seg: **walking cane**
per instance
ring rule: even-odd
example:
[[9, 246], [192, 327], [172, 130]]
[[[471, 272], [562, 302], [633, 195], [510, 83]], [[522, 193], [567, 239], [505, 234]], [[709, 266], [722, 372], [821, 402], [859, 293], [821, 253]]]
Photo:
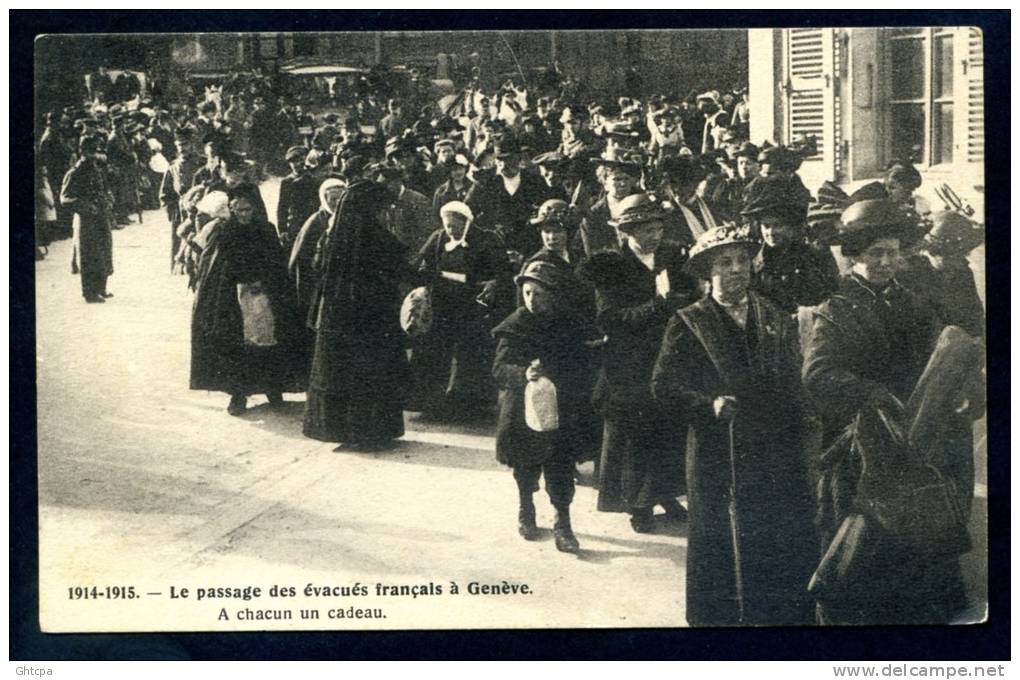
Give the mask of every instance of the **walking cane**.
[[737, 485], [736, 456], [734, 434], [734, 420], [730, 419], [728, 427], [731, 479], [729, 511], [732, 545], [734, 561], [735, 588], [738, 607], [739, 622], [744, 623], [745, 614], [743, 573], [740, 543], [740, 523], [737, 504]]

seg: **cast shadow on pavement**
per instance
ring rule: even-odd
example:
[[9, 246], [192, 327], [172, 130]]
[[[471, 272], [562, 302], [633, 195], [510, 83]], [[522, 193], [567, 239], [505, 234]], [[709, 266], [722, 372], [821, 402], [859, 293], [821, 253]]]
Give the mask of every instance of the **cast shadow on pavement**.
[[265, 401], [249, 407], [239, 418], [246, 421], [262, 421], [258, 424], [265, 429], [275, 434], [301, 439], [306, 439], [302, 432], [302, 428], [305, 405], [305, 401], [289, 400], [285, 399], [283, 403], [275, 406]]
[[448, 444], [423, 444], [415, 441], [397, 440], [392, 443], [392, 447], [382, 451], [369, 451], [347, 450], [339, 446], [336, 452], [363, 458], [416, 465], [480, 471], [497, 471], [506, 469], [496, 461], [494, 453], [484, 451], [471, 447]]
[[[663, 542], [622, 539], [579, 533], [577, 535], [581, 544], [581, 550], [578, 555], [579, 560], [596, 564], [607, 564], [616, 559], [668, 559], [681, 569], [685, 568], [686, 562], [686, 546]], [[624, 550], [586, 549], [585, 545], [587, 541], [606, 543], [630, 550]]]

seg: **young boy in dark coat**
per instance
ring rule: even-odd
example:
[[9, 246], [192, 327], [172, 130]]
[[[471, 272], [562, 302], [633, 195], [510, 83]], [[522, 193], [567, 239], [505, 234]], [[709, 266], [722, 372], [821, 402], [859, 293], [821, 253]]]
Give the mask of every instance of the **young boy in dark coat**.
[[[585, 342], [591, 329], [574, 311], [563, 305], [561, 291], [570, 284], [567, 272], [547, 262], [535, 261], [514, 279], [521, 290], [524, 304], [491, 331], [498, 343], [492, 372], [500, 388], [496, 444], [498, 460], [513, 468], [519, 494], [519, 532], [527, 541], [538, 538], [533, 494], [538, 488], [538, 478], [544, 474], [547, 492], [556, 511], [554, 534], [557, 550], [576, 554], [580, 548], [571, 528], [569, 509], [574, 493], [573, 471], [577, 444], [586, 438], [582, 431], [591, 421], [584, 417], [590, 392], [589, 363]], [[525, 419], [525, 391], [528, 384], [545, 377], [556, 387], [558, 429], [541, 433], [531, 429]]]

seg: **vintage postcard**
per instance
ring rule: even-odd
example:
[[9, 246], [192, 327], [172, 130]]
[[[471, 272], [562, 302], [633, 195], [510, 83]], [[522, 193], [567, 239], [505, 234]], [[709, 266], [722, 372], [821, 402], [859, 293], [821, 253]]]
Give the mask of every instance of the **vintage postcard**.
[[658, 30], [412, 31], [216, 33], [48, 34], [35, 41], [36, 345], [38, 386], [39, 619], [44, 632], [373, 630], [967, 624], [988, 617], [987, 460], [985, 431], [984, 82], [982, 31], [968, 26]]

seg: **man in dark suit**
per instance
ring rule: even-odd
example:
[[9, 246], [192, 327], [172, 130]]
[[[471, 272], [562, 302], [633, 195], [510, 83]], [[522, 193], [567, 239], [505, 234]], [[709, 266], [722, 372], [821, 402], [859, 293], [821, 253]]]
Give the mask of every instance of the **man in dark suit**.
[[282, 245], [286, 248], [290, 247], [307, 218], [319, 208], [318, 182], [305, 165], [305, 159], [309, 150], [303, 146], [294, 146], [286, 151], [285, 159], [292, 172], [281, 181], [277, 212], [277, 230]]
[[538, 208], [550, 195], [549, 189], [542, 179], [533, 174], [522, 172], [522, 151], [518, 141], [507, 137], [495, 148], [496, 164], [496, 173], [483, 179], [470, 190], [465, 200], [475, 214], [478, 227], [495, 232], [516, 265], [520, 265], [525, 257], [537, 251], [542, 245], [540, 237], [528, 221]]

